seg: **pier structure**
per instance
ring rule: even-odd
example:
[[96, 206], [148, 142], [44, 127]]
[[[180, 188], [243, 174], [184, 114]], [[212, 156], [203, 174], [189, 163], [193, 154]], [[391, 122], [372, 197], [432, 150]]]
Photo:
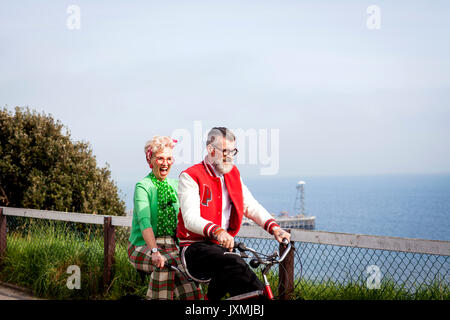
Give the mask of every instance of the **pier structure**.
[[311, 216], [307, 217], [298, 217], [280, 218], [276, 219], [277, 222], [280, 226], [281, 227], [285, 229], [291, 228], [298, 229], [306, 229], [311, 230], [315, 228], [315, 216]]
[[[271, 213], [275, 218], [277, 222], [282, 228], [287, 229], [306, 229], [310, 230], [315, 229], [315, 216], [306, 216], [305, 211], [304, 198], [304, 191], [305, 181], [299, 181], [296, 186], [297, 191], [296, 196], [294, 203], [294, 212], [295, 216], [289, 216], [288, 211], [281, 211], [279, 215]], [[243, 216], [242, 226], [256, 226], [256, 224], [251, 220]]]
[[[298, 217], [288, 217], [276, 218], [276, 221], [282, 228], [287, 229], [291, 228], [296, 229], [306, 229], [311, 230], [315, 228], [315, 216], [302, 217], [296, 216]], [[245, 226], [256, 226], [256, 224], [251, 220], [243, 216], [243, 220], [242, 225]], [[275, 217], [277, 215], [271, 214]]]

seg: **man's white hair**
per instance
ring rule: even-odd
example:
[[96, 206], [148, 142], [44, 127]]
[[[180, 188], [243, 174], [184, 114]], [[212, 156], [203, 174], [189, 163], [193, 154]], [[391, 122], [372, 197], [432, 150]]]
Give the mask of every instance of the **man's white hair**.
[[[224, 127], [214, 127], [209, 131], [206, 144], [207, 147], [212, 144], [220, 137], [224, 138], [230, 142], [234, 142], [236, 138], [232, 131]], [[217, 158], [211, 156], [208, 150], [208, 156], [211, 163], [221, 174], [225, 174], [231, 171], [234, 166], [233, 157], [227, 156], [227, 160], [221, 157]], [[215, 146], [221, 149], [222, 151], [222, 146]]]
[[218, 139], [218, 137], [222, 137], [229, 141], [234, 141], [236, 140], [235, 136], [231, 130], [227, 128], [223, 127], [214, 127], [209, 131], [206, 144], [207, 147], [209, 145]]

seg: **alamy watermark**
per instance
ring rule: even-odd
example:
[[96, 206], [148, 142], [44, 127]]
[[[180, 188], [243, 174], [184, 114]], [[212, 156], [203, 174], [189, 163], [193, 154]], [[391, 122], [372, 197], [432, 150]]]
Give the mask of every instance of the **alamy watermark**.
[[366, 9], [366, 13], [369, 15], [366, 21], [366, 25], [369, 30], [377, 30], [381, 29], [381, 10], [379, 6], [375, 5], [371, 5]]
[[77, 5], [69, 5], [66, 10], [66, 12], [68, 16], [66, 20], [66, 25], [69, 30], [79, 30], [81, 27], [81, 10], [79, 6]]
[[366, 287], [369, 289], [380, 289], [380, 287], [382, 275], [381, 271], [379, 267], [375, 265], [369, 265], [366, 269], [366, 274], [370, 275], [369, 276], [366, 281]]
[[[229, 128], [236, 137], [236, 146], [239, 151], [236, 160], [236, 164], [241, 164], [260, 165], [260, 175], [274, 175], [278, 173], [279, 169], [280, 130], [275, 128], [268, 129], [263, 127], [258, 129], [252, 128], [245, 129], [239, 128], [235, 129]], [[202, 161], [206, 152], [206, 142], [208, 133], [211, 128], [203, 128], [202, 122], [197, 120], [193, 124], [193, 130], [182, 128], [175, 129], [171, 134], [172, 137], [178, 140], [177, 146], [174, 150], [174, 155], [177, 164], [183, 164], [190, 165]]]
[[66, 273], [70, 275], [67, 280], [66, 284], [67, 288], [71, 290], [76, 289], [81, 289], [81, 271], [79, 266], [75, 265], [70, 265], [67, 269]]

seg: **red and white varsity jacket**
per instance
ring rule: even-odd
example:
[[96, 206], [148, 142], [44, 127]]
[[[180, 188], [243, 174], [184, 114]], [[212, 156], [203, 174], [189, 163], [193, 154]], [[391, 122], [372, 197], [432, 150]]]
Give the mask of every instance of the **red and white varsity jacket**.
[[[177, 236], [180, 241], [180, 246], [185, 246], [197, 241], [203, 241], [208, 240], [217, 243], [213, 237], [214, 232], [220, 227], [225, 228], [222, 224], [222, 187], [221, 178], [217, 176], [209, 163], [206, 160], [189, 168], [181, 173], [178, 188], [178, 195], [180, 204], [180, 208], [178, 216]], [[223, 175], [223, 179], [225, 183], [231, 203], [231, 211], [227, 231], [233, 237], [239, 232], [241, 225], [243, 216], [250, 218], [272, 235], [273, 228], [279, 226], [267, 210], [256, 201], [246, 186], [242, 182], [238, 169], [235, 165], [229, 173]]]

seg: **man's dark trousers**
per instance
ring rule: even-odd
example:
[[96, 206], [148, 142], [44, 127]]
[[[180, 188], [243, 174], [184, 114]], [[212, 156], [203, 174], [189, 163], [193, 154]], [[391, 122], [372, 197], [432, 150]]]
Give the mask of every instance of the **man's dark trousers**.
[[239, 254], [229, 253], [225, 254], [229, 250], [211, 242], [197, 242], [190, 245], [185, 252], [185, 257], [188, 270], [191, 275], [197, 278], [211, 278], [208, 289], [208, 300], [219, 300], [228, 293], [232, 296], [263, 289], [264, 285], [257, 277], [245, 261]]

